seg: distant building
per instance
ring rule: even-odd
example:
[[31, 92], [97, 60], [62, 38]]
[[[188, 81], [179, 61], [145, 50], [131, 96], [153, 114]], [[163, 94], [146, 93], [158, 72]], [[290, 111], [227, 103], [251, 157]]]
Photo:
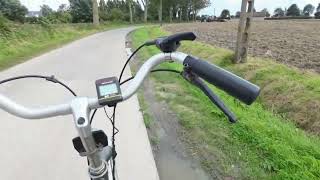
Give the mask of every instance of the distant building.
[[26, 16], [27, 17], [40, 17], [41, 16], [41, 12], [39, 11], [29, 11]]
[[267, 15], [267, 13], [265, 12], [254, 12], [253, 18], [254, 17], [266, 17]]

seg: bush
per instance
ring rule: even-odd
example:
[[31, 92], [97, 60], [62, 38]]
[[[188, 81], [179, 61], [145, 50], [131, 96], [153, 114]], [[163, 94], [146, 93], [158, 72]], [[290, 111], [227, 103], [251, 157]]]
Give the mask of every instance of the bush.
[[68, 12], [55, 12], [53, 13], [47, 17], [50, 22], [53, 23], [68, 23], [72, 22], [72, 17], [70, 13]]
[[40, 17], [39, 19], [38, 17], [38, 22], [42, 27], [47, 29], [50, 30], [52, 29], [52, 25], [49, 19], [45, 17]]
[[316, 19], [320, 19], [320, 11], [316, 13], [315, 12], [315, 17]]
[[125, 16], [121, 10], [117, 8], [113, 8], [110, 13], [110, 15], [109, 20], [114, 21], [121, 21], [125, 20]]
[[28, 10], [25, 6], [21, 5], [19, 1], [15, 0], [7, 1], [9, 0], [0, 0], [0, 12], [2, 13], [4, 17], [8, 18], [8, 19], [13, 21], [24, 22], [25, 18], [26, 13], [27, 15]]
[[8, 20], [0, 14], [0, 36], [6, 36], [11, 32], [10, 28], [8, 24]]
[[39, 18], [37, 17], [26, 17], [25, 19], [25, 23], [26, 22], [30, 24], [39, 24]]
[[44, 23], [39, 21], [45, 21], [47, 25], [48, 23], [51, 24], [67, 23], [71, 23], [72, 19], [72, 17], [70, 13], [68, 12], [53, 12], [53, 13], [45, 17], [28, 17], [26, 18], [26, 22], [32, 24], [42, 24]]

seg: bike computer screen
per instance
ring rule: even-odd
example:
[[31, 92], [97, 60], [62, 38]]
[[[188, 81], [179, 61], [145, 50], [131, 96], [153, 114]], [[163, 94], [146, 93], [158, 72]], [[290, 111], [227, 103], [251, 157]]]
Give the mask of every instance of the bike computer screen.
[[117, 94], [118, 92], [118, 88], [116, 84], [112, 83], [111, 84], [107, 84], [99, 86], [99, 91], [101, 96], [109, 96], [111, 94]]
[[118, 79], [115, 77], [109, 77], [111, 78], [106, 78], [97, 80], [96, 83], [96, 87], [99, 103], [100, 105], [104, 105], [113, 106], [117, 103], [121, 101], [122, 99], [121, 91]]

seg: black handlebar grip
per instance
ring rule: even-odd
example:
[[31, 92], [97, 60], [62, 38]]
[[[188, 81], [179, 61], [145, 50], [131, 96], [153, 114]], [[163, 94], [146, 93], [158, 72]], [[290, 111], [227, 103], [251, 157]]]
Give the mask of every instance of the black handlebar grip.
[[250, 105], [256, 100], [260, 93], [260, 89], [259, 87], [240, 77], [225, 70], [206, 61], [198, 59], [189, 55], [184, 61], [184, 65], [190, 67], [192, 71], [205, 80], [228, 93], [229, 94], [245, 103], [245, 104]]
[[169, 36], [166, 38], [165, 39], [166, 42], [173, 42], [186, 41], [184, 40], [190, 41], [194, 41], [196, 38], [195, 34], [192, 32], [182, 32], [184, 33], [179, 33]]

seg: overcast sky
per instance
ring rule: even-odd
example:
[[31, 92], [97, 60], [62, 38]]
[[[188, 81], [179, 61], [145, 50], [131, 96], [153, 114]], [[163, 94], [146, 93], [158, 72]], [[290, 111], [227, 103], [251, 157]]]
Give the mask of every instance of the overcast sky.
[[[298, 4], [299, 8], [301, 9], [307, 4], [312, 4], [315, 6], [317, 6], [319, 2], [320, 4], [319, 0], [256, 0], [255, 3], [255, 7], [258, 11], [264, 8], [267, 8], [271, 13], [273, 12], [275, 8], [280, 7], [285, 8], [289, 6], [294, 3]], [[211, 6], [201, 11], [200, 14], [206, 14], [213, 15], [214, 13], [214, 8], [216, 12], [216, 15], [219, 15], [223, 9], [229, 9], [233, 15], [236, 11], [240, 10], [242, 0], [211, 0], [212, 3]], [[68, 0], [20, 0], [22, 4], [24, 4], [28, 9], [34, 11], [34, 10], [38, 10], [40, 9], [40, 5], [45, 4], [46, 4], [53, 8], [53, 9], [57, 9], [60, 4], [68, 4]]]

